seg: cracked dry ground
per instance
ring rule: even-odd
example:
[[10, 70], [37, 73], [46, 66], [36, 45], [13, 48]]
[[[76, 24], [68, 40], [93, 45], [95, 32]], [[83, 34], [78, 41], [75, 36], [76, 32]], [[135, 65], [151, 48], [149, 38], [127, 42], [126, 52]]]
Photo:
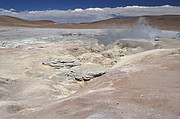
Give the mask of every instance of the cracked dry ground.
[[126, 56], [117, 60], [119, 61], [102, 76], [97, 77], [87, 82], [76, 81], [66, 82], [59, 82], [52, 76], [56, 73], [64, 71], [66, 69], [56, 69], [42, 65], [42, 62], [51, 57], [57, 57], [60, 55], [68, 55], [68, 51], [63, 50], [76, 44], [71, 42], [65, 44], [61, 43], [37, 44], [34, 45], [41, 46], [42, 44], [44, 48], [30, 51], [18, 49], [0, 49], [0, 79], [1, 91], [0, 114], [2, 119], [43, 119], [111, 119], [176, 119], [180, 118], [180, 53], [179, 44], [167, 44], [161, 49], [156, 49]]

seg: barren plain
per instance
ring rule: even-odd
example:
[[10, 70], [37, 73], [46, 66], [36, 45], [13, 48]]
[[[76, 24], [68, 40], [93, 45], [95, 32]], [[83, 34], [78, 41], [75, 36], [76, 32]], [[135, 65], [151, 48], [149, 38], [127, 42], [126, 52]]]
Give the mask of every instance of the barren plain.
[[[90, 29], [75, 29], [75, 27], [69, 29], [55, 28], [38, 28], [19, 25], [9, 25], [1, 24], [0, 33], [0, 119], [176, 119], [180, 118], [180, 40], [179, 25], [168, 26], [161, 26], [162, 30], [152, 27], [153, 25], [145, 23], [144, 17], [136, 19], [137, 24], [130, 27], [114, 28]], [[46, 23], [51, 21], [44, 21], [40, 24]], [[34, 24], [39, 23], [37, 20]], [[20, 21], [24, 23], [28, 21]]]

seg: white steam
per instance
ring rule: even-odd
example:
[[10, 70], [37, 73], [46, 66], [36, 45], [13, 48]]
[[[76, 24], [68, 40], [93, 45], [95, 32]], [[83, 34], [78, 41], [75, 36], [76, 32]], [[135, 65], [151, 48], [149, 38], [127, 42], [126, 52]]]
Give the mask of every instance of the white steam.
[[105, 29], [103, 33], [101, 34], [103, 35], [98, 36], [98, 39], [100, 43], [107, 44], [111, 42], [113, 42], [120, 39], [127, 39], [125, 38], [132, 39], [147, 39], [154, 38], [158, 36], [158, 37], [162, 37], [163, 35], [162, 31], [156, 28], [154, 28], [149, 25], [148, 24], [145, 18], [144, 17], [140, 17], [142, 18], [139, 18], [136, 25], [131, 29], [126, 29], [122, 30], [113, 28], [107, 29]]

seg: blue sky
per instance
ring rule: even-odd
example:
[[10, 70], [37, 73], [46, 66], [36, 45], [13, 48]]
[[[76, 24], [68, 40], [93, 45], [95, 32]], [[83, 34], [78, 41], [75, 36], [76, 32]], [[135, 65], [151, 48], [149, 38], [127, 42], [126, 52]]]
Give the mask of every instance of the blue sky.
[[0, 0], [0, 8], [9, 9], [13, 8], [17, 10], [19, 13], [19, 11], [32, 10], [42, 10], [55, 9], [64, 10], [80, 8], [84, 9], [89, 8], [96, 8], [94, 7], [102, 8], [109, 7], [113, 8], [117, 7], [134, 6], [132, 5], [143, 6], [158, 6], [167, 5], [176, 6], [180, 6], [180, 0]]
[[28, 20], [52, 20], [57, 22], [66, 23], [72, 23], [89, 22], [102, 20], [112, 18], [114, 17], [131, 16], [156, 15], [165, 15], [167, 14], [180, 15], [180, 0], [40, 0], [0, 0], [0, 15], [5, 15], [17, 17]]

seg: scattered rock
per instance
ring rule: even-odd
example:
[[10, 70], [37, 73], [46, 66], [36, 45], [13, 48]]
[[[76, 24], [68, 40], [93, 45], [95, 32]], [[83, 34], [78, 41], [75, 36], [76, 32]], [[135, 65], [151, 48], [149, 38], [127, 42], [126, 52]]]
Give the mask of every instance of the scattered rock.
[[6, 41], [3, 41], [1, 44], [2, 47], [7, 48], [11, 47], [13, 44], [13, 43], [9, 41], [10, 42]]
[[42, 63], [44, 65], [48, 65], [52, 67], [59, 68], [70, 68], [76, 66], [80, 66], [81, 64], [80, 63], [75, 61], [76, 60], [68, 59], [60, 59], [54, 58], [56, 59], [50, 59]]
[[22, 48], [24, 46], [21, 44], [19, 44], [14, 47], [16, 48]]

